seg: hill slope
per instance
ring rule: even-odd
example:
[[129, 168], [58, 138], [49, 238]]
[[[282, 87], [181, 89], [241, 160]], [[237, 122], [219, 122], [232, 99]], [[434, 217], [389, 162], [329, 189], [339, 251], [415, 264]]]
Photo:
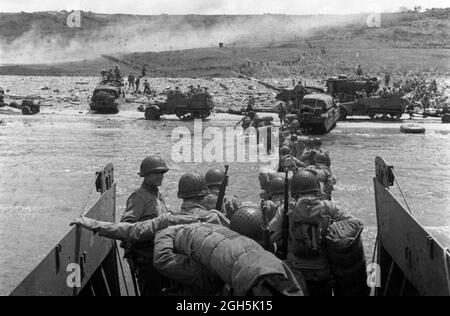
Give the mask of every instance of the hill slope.
[[[369, 28], [366, 24], [367, 15], [331, 16], [296, 16], [274, 15], [250, 16], [149, 16], [105, 15], [82, 13], [82, 29], [71, 29], [64, 25], [67, 12], [52, 12], [28, 14], [0, 14], [0, 57], [3, 62], [16, 64], [0, 67], [0, 74], [41, 75], [97, 75], [101, 69], [110, 68], [115, 62], [125, 71], [139, 71], [144, 65], [148, 70], [148, 75], [155, 77], [233, 77], [241, 73], [262, 77], [279, 77], [295, 75], [312, 76], [348, 72], [360, 63], [371, 73], [416, 71], [445, 73], [450, 72], [449, 57], [450, 9], [435, 9], [422, 13], [397, 13], [381, 15], [381, 28]], [[225, 42], [225, 48], [219, 49], [218, 42]]]

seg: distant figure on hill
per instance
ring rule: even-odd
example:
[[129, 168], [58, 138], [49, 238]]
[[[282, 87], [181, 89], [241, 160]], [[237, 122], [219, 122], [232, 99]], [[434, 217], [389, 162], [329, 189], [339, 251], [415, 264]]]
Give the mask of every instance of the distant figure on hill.
[[140, 81], [141, 77], [137, 77], [135, 84], [136, 86], [136, 92], [139, 92]]
[[356, 75], [361, 76], [363, 76], [363, 71], [361, 65], [358, 65], [357, 69], [356, 70]]
[[149, 82], [146, 79], [144, 82], [144, 89], [143, 93], [145, 94], [149, 94], [151, 93], [150, 86]]
[[131, 90], [135, 90], [135, 78], [133, 74], [133, 73], [130, 72], [129, 76], [128, 77], [128, 81], [129, 85], [128, 86], [128, 90], [133, 89]]
[[391, 78], [391, 75], [388, 73], [386, 73], [385, 76], [385, 86], [389, 86]]

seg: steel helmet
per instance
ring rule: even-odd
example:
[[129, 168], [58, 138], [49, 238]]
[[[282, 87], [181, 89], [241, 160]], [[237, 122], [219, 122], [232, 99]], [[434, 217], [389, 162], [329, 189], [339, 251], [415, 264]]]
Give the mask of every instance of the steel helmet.
[[163, 159], [157, 156], [150, 156], [145, 158], [142, 162], [140, 168], [140, 172], [137, 174], [142, 177], [145, 177], [151, 173], [165, 173], [169, 171], [169, 170], [166, 164]]
[[223, 170], [216, 168], [215, 169], [211, 169], [207, 172], [205, 176], [208, 187], [215, 186], [221, 186], [223, 181], [225, 178], [225, 173]]
[[231, 218], [230, 225], [230, 229], [240, 234], [259, 242], [263, 240], [263, 225], [262, 212], [257, 206], [252, 203], [246, 203], [234, 213]]
[[281, 156], [285, 156], [291, 154], [291, 151], [289, 147], [287, 146], [283, 146], [280, 150], [280, 154]]
[[328, 166], [330, 162], [328, 157], [325, 153], [321, 152], [320, 152], [316, 154], [315, 159], [316, 164], [322, 164]]
[[291, 196], [293, 197], [310, 193], [315, 193], [319, 192], [321, 188], [317, 175], [317, 173], [312, 170], [302, 170], [295, 174], [292, 180], [291, 187]]
[[184, 199], [188, 198], [205, 196], [209, 194], [209, 191], [206, 180], [204, 176], [198, 173], [187, 173], [183, 175], [179, 181], [178, 188], [178, 198]]
[[272, 197], [275, 194], [282, 194], [284, 193], [285, 185], [285, 179], [282, 178], [278, 176], [270, 180], [269, 185], [269, 193]]
[[321, 139], [316, 137], [316, 139], [315, 137], [312, 141], [312, 145], [315, 147], [320, 147], [322, 146], [322, 142]]

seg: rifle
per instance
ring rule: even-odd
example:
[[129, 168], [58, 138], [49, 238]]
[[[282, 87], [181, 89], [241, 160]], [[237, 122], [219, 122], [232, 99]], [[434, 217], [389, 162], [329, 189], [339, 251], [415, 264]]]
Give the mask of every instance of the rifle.
[[310, 155], [309, 159], [310, 165], [316, 165], [315, 161], [316, 153], [316, 152], [313, 146], [313, 141], [311, 138], [309, 141], [309, 147]]
[[282, 233], [282, 246], [280, 252], [280, 259], [285, 260], [287, 259], [288, 244], [289, 230], [289, 220], [288, 216], [289, 206], [289, 171], [285, 171], [285, 179], [284, 200], [284, 210], [283, 214]]
[[274, 251], [273, 246], [270, 241], [270, 232], [267, 221], [267, 215], [265, 205], [266, 200], [262, 200], [261, 203], [261, 208], [263, 225], [264, 243], [264, 248], [268, 251], [273, 253]]
[[228, 178], [229, 165], [225, 165], [225, 175], [220, 188], [219, 194], [216, 205], [216, 210], [222, 211], [225, 196], [226, 188], [228, 184]]

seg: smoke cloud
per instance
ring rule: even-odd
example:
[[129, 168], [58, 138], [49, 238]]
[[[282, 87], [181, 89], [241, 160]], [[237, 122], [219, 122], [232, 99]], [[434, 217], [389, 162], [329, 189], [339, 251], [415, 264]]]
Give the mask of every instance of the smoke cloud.
[[137, 52], [155, 52], [207, 47], [216, 47], [219, 42], [230, 44], [250, 46], [263, 46], [271, 43], [297, 39], [310, 35], [319, 30], [332, 29], [355, 23], [364, 23], [365, 16], [358, 15], [336, 16], [293, 16], [271, 15], [249, 16], [171, 16], [165, 15], [149, 17], [113, 16], [91, 14], [83, 15], [80, 29], [72, 29], [59, 23], [57, 28], [53, 28], [40, 22], [34, 22], [27, 31], [12, 40], [0, 39], [0, 64], [35, 64], [85, 60], [97, 58], [103, 54], [117, 54]]

